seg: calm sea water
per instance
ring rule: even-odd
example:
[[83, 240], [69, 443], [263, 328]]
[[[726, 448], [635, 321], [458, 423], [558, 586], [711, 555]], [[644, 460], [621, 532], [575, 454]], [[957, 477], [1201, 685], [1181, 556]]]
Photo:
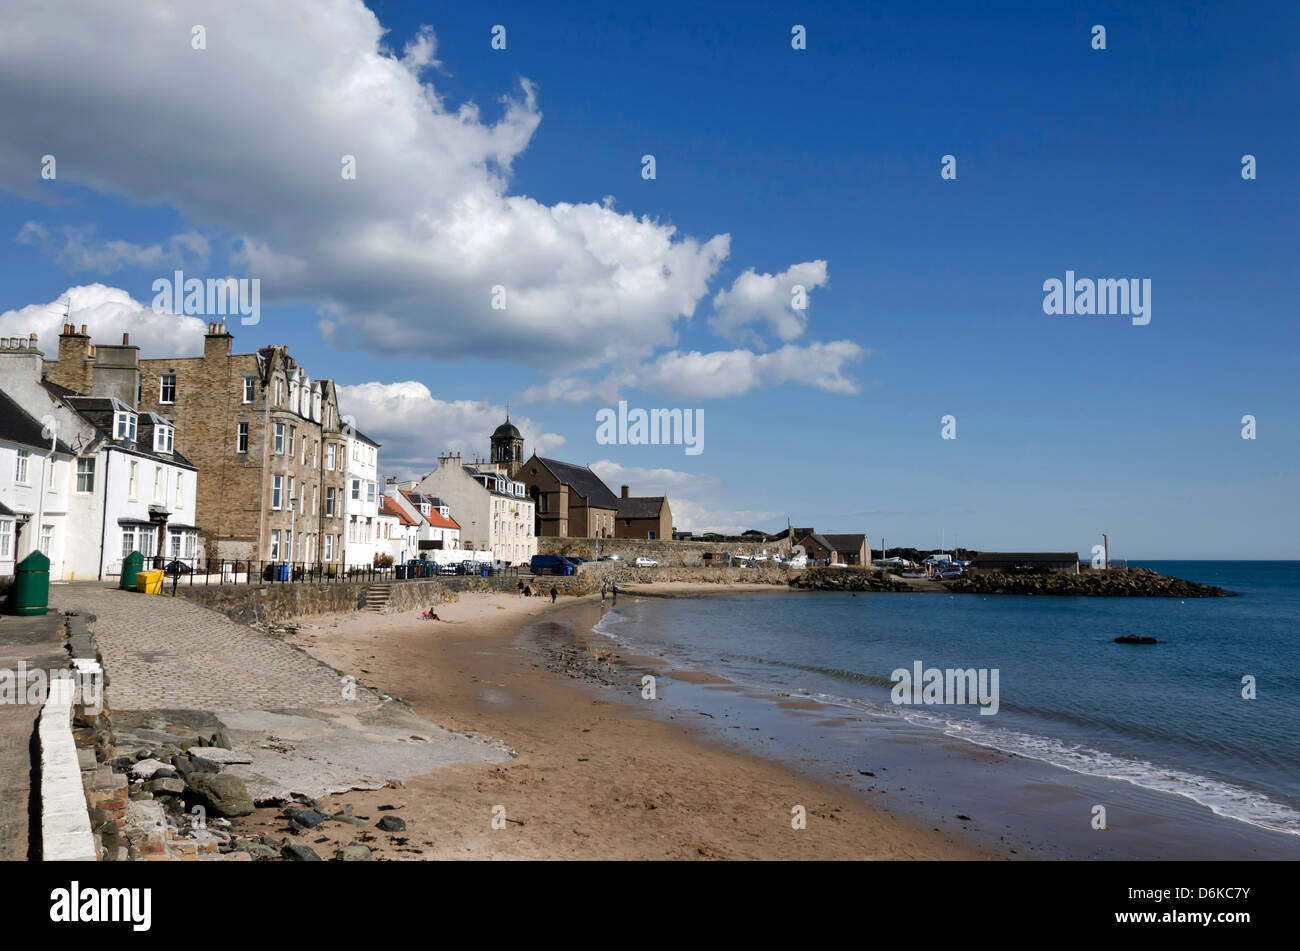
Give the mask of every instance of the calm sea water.
[[[977, 744], [1029, 756], [1081, 773], [1115, 779], [1194, 800], [1225, 816], [1274, 832], [1300, 834], [1300, 562], [1186, 562], [1142, 562], [1159, 572], [1231, 589], [1241, 595], [1232, 599], [1080, 598], [922, 594], [786, 594], [622, 601], [596, 628], [630, 645], [758, 688], [809, 693], [834, 704], [885, 717], [901, 717]], [[980, 716], [977, 706], [896, 706], [890, 701], [891, 672], [920, 660], [925, 667], [998, 669], [1001, 707], [995, 716]], [[1163, 643], [1152, 646], [1116, 645], [1112, 638], [1128, 633], [1155, 636]], [[1244, 676], [1255, 677], [1257, 700], [1242, 699]]]

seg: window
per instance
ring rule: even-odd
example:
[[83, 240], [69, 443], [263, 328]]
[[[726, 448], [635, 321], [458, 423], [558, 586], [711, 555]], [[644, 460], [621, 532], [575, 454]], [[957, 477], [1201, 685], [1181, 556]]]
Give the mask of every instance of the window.
[[11, 557], [14, 520], [11, 519], [0, 519], [0, 559], [7, 559]]
[[335, 513], [335, 487], [327, 487], [326, 492], [325, 511], [325, 515], [332, 517]]
[[165, 374], [160, 376], [160, 389], [159, 402], [163, 404], [171, 404], [175, 402], [176, 394], [176, 378], [175, 374]]
[[19, 485], [28, 485], [29, 469], [30, 451], [26, 449], [18, 448], [17, 453], [15, 480]]
[[288, 454], [292, 456], [295, 450], [296, 426], [289, 426], [288, 449]]
[[273, 478], [273, 487], [271, 508], [277, 510], [281, 508], [282, 496], [282, 483], [283, 477], [276, 474]]
[[154, 493], [154, 502], [160, 504], [164, 502], [164, 487], [163, 468], [159, 466], [155, 466]]
[[176, 499], [175, 504], [178, 509], [184, 506], [184, 474], [178, 472], [176, 479]]
[[47, 491], [52, 493], [56, 491], [56, 486], [55, 484], [57, 461], [52, 454], [48, 458], [48, 466], [46, 467], [47, 477]]
[[53, 525], [45, 524], [41, 526], [39, 540], [39, 551], [48, 558], [50, 555], [52, 545]]
[[318, 464], [318, 456], [319, 440], [313, 440], [312, 445], [312, 467], [316, 468]]
[[286, 509], [292, 509], [295, 503], [294, 494], [294, 477], [289, 475], [287, 485], [287, 500]]
[[312, 514], [315, 515], [319, 514], [319, 486], [313, 486], [312, 495]]
[[376, 503], [376, 484], [373, 482], [367, 482], [367, 503]]
[[154, 452], [161, 452], [170, 453], [173, 451], [174, 439], [174, 429], [169, 426], [159, 425], [155, 427], [154, 438]]
[[135, 500], [137, 496], [138, 462], [132, 460], [129, 464], [128, 485], [128, 496], [131, 500]]
[[275, 561], [279, 559], [280, 555], [280, 543], [281, 533], [279, 529], [273, 529], [271, 532], [271, 541], [270, 560]]
[[196, 555], [196, 550], [197, 534], [194, 532], [185, 532], [185, 538], [184, 557], [188, 559], [193, 559]]
[[134, 442], [137, 435], [137, 417], [135, 413], [119, 411], [114, 413], [114, 439]]
[[249, 444], [249, 423], [243, 422], [238, 424], [237, 433], [237, 452], [242, 453], [247, 453]]
[[96, 459], [92, 458], [78, 458], [77, 463], [77, 493], [93, 493], [95, 489], [95, 469]]
[[281, 423], [275, 423], [274, 450], [275, 454], [284, 454], [285, 441], [285, 424]]
[[254, 399], [254, 394], [255, 378], [251, 376], [247, 376], [243, 378], [243, 403], [252, 403]]
[[327, 561], [333, 559], [333, 536], [328, 534], [324, 536], [324, 557]]
[[273, 392], [274, 390], [273, 402], [275, 407], [280, 407], [282, 403], [282, 381], [277, 377], [274, 382]]
[[327, 446], [326, 461], [327, 469], [331, 470], [335, 469], [336, 445], [332, 443]]
[[305, 435], [304, 438], [301, 442], [301, 451], [300, 462], [305, 465], [306, 464], [307, 450], [309, 440]]
[[178, 533], [170, 533], [168, 537], [169, 545], [169, 557], [173, 559], [177, 559], [181, 557], [182, 536]]
[[142, 554], [149, 555], [153, 554], [155, 551], [154, 547], [155, 529], [151, 527], [142, 526], [138, 528], [137, 542], [138, 549]]
[[360, 490], [360, 479], [353, 479], [351, 485], [351, 499], [359, 501], [361, 497]]

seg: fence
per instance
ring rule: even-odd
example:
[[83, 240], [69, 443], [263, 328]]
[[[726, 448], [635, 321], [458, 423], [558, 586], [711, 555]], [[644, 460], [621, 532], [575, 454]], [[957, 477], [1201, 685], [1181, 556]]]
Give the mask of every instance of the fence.
[[317, 584], [356, 582], [379, 583], [413, 580], [439, 576], [533, 576], [526, 566], [519, 565], [504, 567], [488, 563], [469, 563], [439, 566], [432, 562], [416, 561], [394, 566], [377, 566], [372, 564], [312, 563], [252, 560], [176, 559], [169, 560], [156, 556], [147, 560], [154, 570], [164, 570], [173, 590], [179, 585], [284, 584], [306, 583]]

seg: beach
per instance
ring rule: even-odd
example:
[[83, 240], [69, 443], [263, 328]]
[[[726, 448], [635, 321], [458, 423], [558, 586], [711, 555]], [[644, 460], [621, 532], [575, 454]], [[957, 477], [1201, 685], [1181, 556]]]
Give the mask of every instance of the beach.
[[[335, 794], [321, 804], [328, 815], [350, 808], [366, 825], [327, 824], [301, 837], [324, 855], [356, 839], [381, 859], [825, 859], [971, 859], [1016, 856], [984, 847], [953, 826], [944, 828], [886, 809], [844, 784], [826, 781], [709, 740], [694, 717], [649, 714], [639, 703], [634, 658], [605, 658], [587, 647], [590, 628], [601, 616], [600, 598], [564, 598], [559, 601], [475, 592], [438, 606], [439, 621], [422, 621], [415, 612], [305, 618], [289, 636], [291, 643], [342, 672], [409, 704], [416, 713], [450, 730], [490, 735], [518, 754], [506, 762], [456, 765], [382, 789]], [[718, 585], [637, 585], [636, 595], [694, 596], [718, 593]], [[243, 831], [284, 835], [279, 809], [263, 808], [243, 822]], [[402, 819], [406, 829], [393, 835], [372, 828], [385, 814]], [[770, 590], [771, 586], [727, 585], [725, 593]], [[800, 806], [806, 827], [795, 828]]]

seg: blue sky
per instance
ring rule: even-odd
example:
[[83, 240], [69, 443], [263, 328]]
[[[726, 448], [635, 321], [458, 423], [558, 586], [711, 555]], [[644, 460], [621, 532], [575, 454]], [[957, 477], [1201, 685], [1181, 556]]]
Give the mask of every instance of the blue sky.
[[[1, 331], [24, 334], [71, 287], [93, 333], [136, 329], [132, 340], [173, 352], [196, 347], [195, 320], [148, 313], [153, 280], [171, 275], [260, 277], [261, 324], [235, 330], [238, 349], [284, 342], [314, 376], [338, 379], [360, 426], [385, 444], [380, 466], [400, 475], [427, 471], [441, 449], [481, 452], [506, 402], [532, 445], [644, 492], [668, 491], [680, 528], [784, 527], [785, 521], [928, 548], [945, 538], [982, 549], [1087, 550], [1108, 530], [1117, 557], [1299, 557], [1295, 407], [1297, 196], [1297, 12], [1293, 5], [957, 3], [895, 4], [564, 5], [562, 14], [531, 4], [284, 3], [249, 12], [213, 4], [83, 4], [22, 7], [0, 44], [0, 93], [11, 121], [0, 155]], [[1044, 315], [1042, 283], [1070, 269], [1082, 277], [1151, 279], [1152, 321]], [[634, 407], [704, 408], [705, 448], [597, 445], [595, 412], [621, 398]], [[782, 333], [760, 304], [735, 293], [749, 271], [774, 277], [768, 307], [788, 298], [781, 275], [825, 262], [800, 326]], [[516, 309], [493, 313], [486, 300], [498, 273]], [[339, 154], [357, 155], [358, 180], [339, 180]], [[57, 180], [40, 180], [42, 155], [58, 158]], [[1258, 180], [1241, 179], [1242, 155], [1257, 156]], [[790, 49], [792, 25], [807, 27], [807, 50]], [[957, 180], [940, 179], [942, 155], [957, 157]], [[1241, 439], [1242, 415], [1257, 417], [1258, 439]], [[939, 438], [943, 415], [956, 416], [957, 439]], [[206, 50], [192, 50], [191, 25], [205, 25]], [[493, 25], [506, 26], [506, 50], [490, 49]], [[1092, 25], [1106, 26], [1106, 50], [1091, 49]], [[655, 155], [656, 179], [641, 179], [642, 155]]]

